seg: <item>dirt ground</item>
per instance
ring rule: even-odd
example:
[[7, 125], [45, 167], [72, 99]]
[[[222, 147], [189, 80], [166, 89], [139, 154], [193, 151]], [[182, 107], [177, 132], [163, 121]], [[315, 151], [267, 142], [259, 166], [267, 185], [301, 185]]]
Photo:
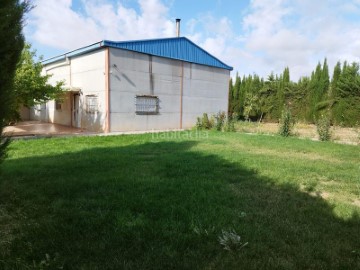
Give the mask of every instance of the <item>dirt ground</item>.
[[[331, 129], [331, 140], [335, 142], [347, 144], [360, 145], [360, 128], [351, 128], [337, 127], [333, 126]], [[236, 129], [241, 132], [253, 133], [268, 134], [275, 134], [278, 132], [279, 126], [277, 123], [255, 123], [241, 122], [236, 124]], [[297, 123], [294, 127], [293, 134], [294, 132], [294, 136], [297, 136], [301, 138], [308, 138], [314, 140], [318, 140], [318, 136], [315, 125]]]

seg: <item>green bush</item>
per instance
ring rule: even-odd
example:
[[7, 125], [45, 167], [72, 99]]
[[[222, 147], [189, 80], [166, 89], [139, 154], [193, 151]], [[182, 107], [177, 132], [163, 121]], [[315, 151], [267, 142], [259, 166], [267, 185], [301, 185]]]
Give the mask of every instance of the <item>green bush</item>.
[[202, 128], [205, 129], [211, 129], [212, 127], [213, 126], [211, 121], [210, 121], [207, 113], [204, 113], [202, 119]]
[[291, 112], [290, 111], [288, 108], [285, 108], [282, 112], [282, 113], [279, 124], [279, 134], [282, 136], [287, 137], [291, 135], [292, 134], [292, 130], [294, 126], [294, 123]]
[[321, 141], [329, 141], [331, 138], [331, 133], [330, 129], [331, 125], [330, 121], [330, 117], [326, 115], [321, 115], [318, 120], [316, 124], [317, 128], [317, 132]]
[[225, 120], [224, 127], [224, 131], [227, 132], [233, 132], [237, 131], [235, 129], [235, 119], [234, 117], [229, 115]]
[[225, 112], [221, 111], [220, 111], [215, 115], [211, 116], [209, 120], [208, 114], [204, 113], [202, 117], [197, 117], [196, 128], [199, 130], [205, 129], [209, 130], [210, 129], [214, 129], [218, 131], [223, 131], [230, 132], [235, 131], [235, 122], [234, 118], [230, 116], [228, 117], [227, 117]]
[[224, 125], [226, 121], [226, 113], [224, 111], [220, 111], [214, 116], [215, 122], [214, 128], [218, 131], [222, 131]]
[[196, 128], [196, 129], [201, 130], [202, 128], [202, 118], [201, 117], [197, 117]]
[[210, 120], [207, 113], [204, 113], [202, 117], [197, 117], [196, 127], [198, 130], [205, 129], [211, 129], [214, 125], [214, 120], [211, 118]]

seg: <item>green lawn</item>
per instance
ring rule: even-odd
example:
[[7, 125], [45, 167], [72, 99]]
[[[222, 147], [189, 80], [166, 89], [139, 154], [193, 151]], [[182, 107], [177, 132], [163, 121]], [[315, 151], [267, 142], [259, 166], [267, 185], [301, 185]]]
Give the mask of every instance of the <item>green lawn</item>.
[[[1, 165], [0, 186], [0, 269], [56, 269], [61, 266], [65, 269], [360, 269], [360, 147], [274, 136], [211, 132], [207, 134], [178, 133], [96, 137], [61, 138], [15, 141], [11, 144], [8, 159]], [[222, 232], [234, 230], [247, 245], [241, 249], [225, 250], [218, 240]]]

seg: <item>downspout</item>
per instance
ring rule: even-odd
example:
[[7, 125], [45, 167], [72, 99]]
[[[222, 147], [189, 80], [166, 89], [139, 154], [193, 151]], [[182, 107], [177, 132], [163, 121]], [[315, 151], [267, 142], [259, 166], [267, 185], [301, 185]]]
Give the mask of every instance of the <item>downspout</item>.
[[[73, 115], [74, 111], [73, 113], [74, 107], [74, 99], [73, 94], [71, 91], [69, 95], [70, 97], [70, 125], [72, 128], [73, 124]], [[67, 59], [69, 62], [69, 85], [71, 89], [72, 86], [72, 76], [71, 63], [69, 59], [67, 57]]]
[[150, 95], [154, 95], [154, 82], [153, 78], [152, 65], [152, 55], [149, 55], [149, 71], [150, 87]]
[[72, 87], [72, 74], [71, 63], [71, 59], [67, 58], [67, 60], [69, 64], [69, 86]]
[[181, 62], [181, 72], [180, 89], [180, 129], [182, 129], [183, 123], [183, 88], [184, 72], [184, 62]]
[[106, 47], [105, 52], [105, 108], [106, 112], [105, 127], [105, 133], [109, 133], [110, 131], [110, 81], [109, 70], [110, 60], [109, 47]]

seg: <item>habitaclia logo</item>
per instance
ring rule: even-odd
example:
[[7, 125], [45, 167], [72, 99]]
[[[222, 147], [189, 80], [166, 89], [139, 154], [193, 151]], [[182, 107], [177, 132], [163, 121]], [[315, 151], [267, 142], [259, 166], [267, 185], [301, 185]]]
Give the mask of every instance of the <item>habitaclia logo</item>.
[[161, 132], [156, 132], [154, 129], [152, 132], [152, 139], [155, 140], [182, 140], [186, 139], [195, 140], [199, 140], [208, 139], [209, 135], [208, 131], [197, 130], [179, 131], [171, 131], [169, 130]]

